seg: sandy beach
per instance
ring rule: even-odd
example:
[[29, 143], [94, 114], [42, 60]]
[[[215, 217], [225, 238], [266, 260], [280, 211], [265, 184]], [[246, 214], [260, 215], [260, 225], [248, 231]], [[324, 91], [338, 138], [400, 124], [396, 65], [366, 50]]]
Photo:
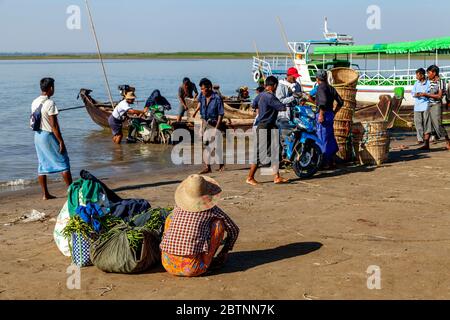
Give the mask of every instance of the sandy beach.
[[[53, 240], [54, 221], [66, 199], [64, 187], [58, 184], [49, 185], [59, 199], [41, 202], [39, 190], [35, 188], [0, 195], [0, 299], [289, 299], [450, 299], [450, 279], [447, 274], [450, 263], [450, 219], [448, 203], [450, 188], [450, 152], [444, 150], [444, 143], [434, 144], [432, 152], [424, 153], [411, 148], [399, 151], [399, 145], [413, 143], [401, 141], [392, 143], [391, 161], [380, 167], [351, 166], [328, 172], [322, 172], [311, 180], [296, 180], [292, 172], [285, 173], [286, 177], [294, 179], [290, 185], [273, 185], [270, 176], [256, 176], [264, 183], [254, 188], [244, 183], [247, 172], [247, 166], [229, 166], [223, 174], [215, 173], [210, 175], [219, 181], [224, 190], [220, 205], [240, 227], [241, 234], [225, 268], [198, 278], [178, 278], [170, 275], [159, 267], [137, 275], [106, 274], [95, 267], [83, 268], [81, 274], [81, 290], [69, 290], [66, 286], [67, 277], [66, 270], [72, 261], [59, 252]], [[145, 198], [154, 206], [173, 204], [174, 189], [187, 175], [198, 171], [198, 167], [190, 167], [185, 170], [169, 171], [143, 176], [137, 175], [118, 180], [112, 177], [103, 181], [125, 198]], [[14, 220], [33, 209], [46, 213], [50, 217], [42, 222], [9, 224]], [[381, 289], [369, 290], [367, 286], [368, 266], [379, 266], [381, 273]]]

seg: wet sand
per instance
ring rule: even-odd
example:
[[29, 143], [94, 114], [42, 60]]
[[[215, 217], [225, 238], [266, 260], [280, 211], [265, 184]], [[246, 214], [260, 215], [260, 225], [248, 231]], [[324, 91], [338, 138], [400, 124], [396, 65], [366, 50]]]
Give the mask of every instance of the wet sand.
[[[450, 262], [450, 212], [448, 204], [450, 189], [450, 152], [443, 150], [444, 144], [438, 143], [432, 152], [425, 153], [411, 149], [391, 152], [391, 162], [379, 167], [343, 167], [333, 172], [322, 172], [313, 179], [298, 181], [291, 171], [284, 175], [295, 180], [289, 185], [273, 185], [269, 176], [257, 177], [264, 183], [257, 187], [248, 186], [244, 182], [248, 171], [246, 166], [230, 166], [221, 174], [215, 172], [211, 175], [220, 182], [224, 190], [220, 205], [240, 226], [241, 234], [225, 268], [217, 272], [198, 278], [179, 278], [171, 276], [160, 267], [138, 275], [107, 274], [93, 267], [81, 269], [81, 290], [68, 290], [66, 270], [71, 260], [59, 252], [53, 240], [54, 221], [48, 219], [44, 222], [4, 225], [33, 209], [44, 212], [52, 218], [56, 217], [65, 201], [64, 188], [57, 183], [50, 186], [59, 199], [46, 202], [40, 200], [40, 191], [36, 188], [0, 195], [0, 299], [408, 299], [450, 299], [448, 269]], [[187, 175], [198, 171], [198, 167], [189, 167], [185, 170], [133, 176], [118, 180], [113, 176], [103, 181], [123, 197], [146, 198], [154, 206], [173, 204], [174, 189]], [[367, 285], [367, 268], [372, 265], [379, 266], [381, 273], [381, 290], [368, 290]], [[401, 144], [414, 144], [408, 141], [393, 142], [394, 149]], [[103, 288], [113, 285], [109, 292]]]

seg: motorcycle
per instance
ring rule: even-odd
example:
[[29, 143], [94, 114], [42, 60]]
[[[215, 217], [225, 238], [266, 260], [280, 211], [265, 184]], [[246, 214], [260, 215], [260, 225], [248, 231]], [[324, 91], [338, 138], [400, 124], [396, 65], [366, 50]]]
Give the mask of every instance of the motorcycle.
[[172, 108], [168, 105], [154, 105], [149, 107], [149, 111], [151, 120], [151, 124], [150, 126], [152, 134], [151, 141], [154, 142], [158, 142], [163, 144], [167, 144], [171, 143], [171, 139], [173, 131], [173, 127], [168, 123], [168, 119], [165, 115], [165, 111]]
[[166, 110], [170, 110], [170, 106], [155, 105], [148, 107], [148, 110], [143, 118], [136, 118], [130, 119], [129, 130], [129, 136], [127, 140], [130, 142], [134, 142], [138, 141], [146, 143], [156, 143], [167, 144], [171, 143], [171, 139], [173, 128], [168, 122], [165, 112]]
[[299, 178], [309, 178], [315, 175], [322, 164], [323, 154], [325, 150], [322, 142], [316, 134], [316, 114], [309, 104], [295, 106], [293, 109], [293, 119], [290, 123], [292, 131], [287, 136], [285, 139], [284, 160], [292, 165], [292, 169]]

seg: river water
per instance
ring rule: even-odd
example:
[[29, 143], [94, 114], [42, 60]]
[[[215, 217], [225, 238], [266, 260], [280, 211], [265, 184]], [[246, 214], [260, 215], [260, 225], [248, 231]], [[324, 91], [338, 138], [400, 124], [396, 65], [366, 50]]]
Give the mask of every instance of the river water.
[[[99, 61], [83, 60], [45, 60], [43, 61], [0, 61], [0, 108], [2, 128], [0, 143], [0, 192], [20, 189], [35, 183], [38, 165], [33, 140], [33, 133], [28, 126], [31, 102], [40, 94], [39, 81], [42, 77], [53, 77], [56, 81], [56, 93], [53, 98], [59, 109], [82, 105], [81, 100], [76, 100], [80, 88], [88, 88], [93, 90], [92, 96], [99, 100], [108, 100]], [[118, 84], [128, 84], [136, 87], [136, 94], [139, 100], [145, 100], [154, 89], [160, 89], [172, 104], [172, 110], [167, 113], [175, 113], [178, 108], [177, 91], [183, 77], [188, 76], [197, 84], [202, 77], [208, 77], [215, 83], [220, 84], [222, 93], [226, 95], [235, 95], [235, 91], [239, 86], [246, 85], [254, 89], [251, 71], [251, 60], [110, 60], [105, 63], [114, 99], [119, 100]], [[79, 170], [87, 169], [99, 176], [113, 176], [142, 171], [150, 174], [164, 168], [175, 167], [170, 158], [171, 146], [135, 144], [113, 145], [110, 132], [101, 128], [92, 121], [84, 108], [60, 113], [59, 118], [62, 131], [68, 150], [74, 177], [78, 175]], [[137, 108], [143, 108], [141, 101]], [[52, 179], [60, 179], [57, 174]]]

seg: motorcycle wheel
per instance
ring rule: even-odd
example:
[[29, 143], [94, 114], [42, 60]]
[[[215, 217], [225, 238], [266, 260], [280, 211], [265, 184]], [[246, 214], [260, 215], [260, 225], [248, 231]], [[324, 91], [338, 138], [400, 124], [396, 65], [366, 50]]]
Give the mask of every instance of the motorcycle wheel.
[[300, 150], [301, 154], [295, 157], [297, 158], [292, 162], [292, 167], [296, 175], [300, 178], [305, 179], [310, 178], [316, 174], [321, 164], [323, 156], [320, 148], [314, 143], [309, 143], [304, 145], [303, 146], [303, 150]]

